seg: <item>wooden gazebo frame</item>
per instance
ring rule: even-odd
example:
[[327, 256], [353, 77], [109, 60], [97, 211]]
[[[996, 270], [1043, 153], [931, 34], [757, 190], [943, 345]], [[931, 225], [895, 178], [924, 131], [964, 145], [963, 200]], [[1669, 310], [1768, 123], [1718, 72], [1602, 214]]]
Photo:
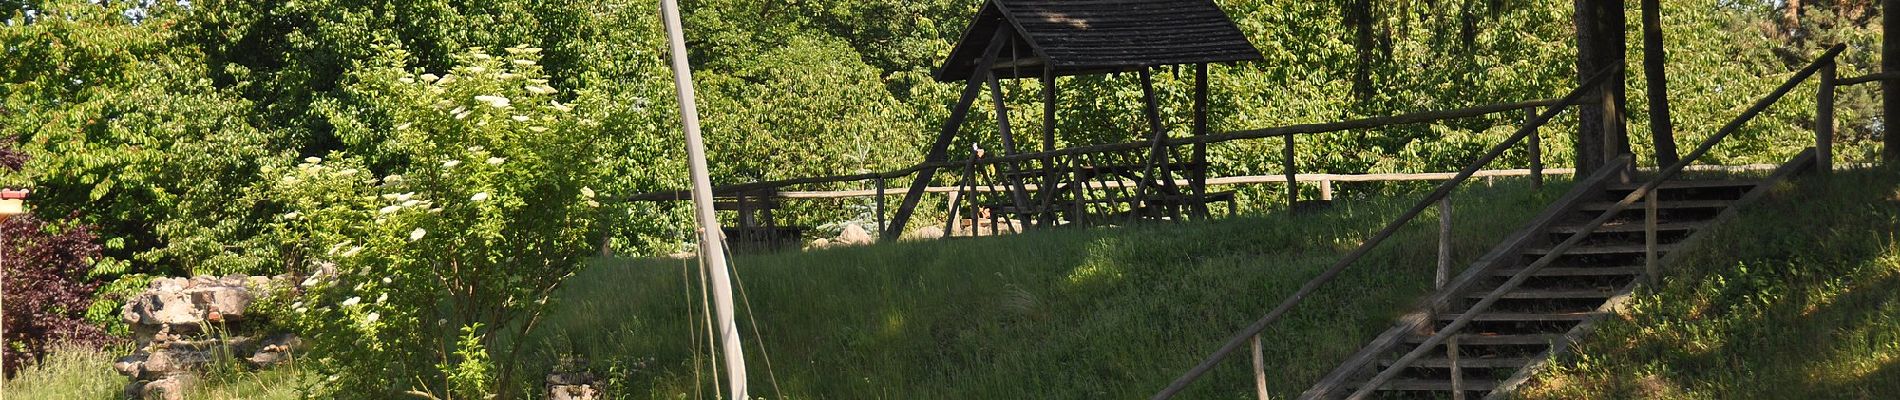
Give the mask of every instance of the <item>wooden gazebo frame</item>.
[[[944, 162], [951, 144], [985, 84], [989, 86], [997, 117], [997, 127], [1005, 156], [1017, 154], [1016, 138], [1010, 126], [1000, 79], [1040, 78], [1043, 82], [1042, 152], [1055, 151], [1059, 76], [1136, 72], [1144, 90], [1144, 108], [1153, 145], [1147, 166], [1167, 170], [1164, 142], [1168, 130], [1163, 126], [1151, 75], [1158, 66], [1195, 65], [1193, 135], [1207, 134], [1207, 64], [1261, 60], [1261, 56], [1233, 22], [1210, 0], [1131, 0], [1108, 2], [1029, 0], [990, 0], [983, 6], [934, 79], [944, 82], [965, 81], [965, 89], [926, 155], [925, 164]], [[902, 232], [937, 170], [927, 167], [919, 171], [883, 236], [892, 240]], [[1051, 221], [1052, 210], [1033, 207], [1020, 177], [1026, 176], [1019, 163], [1007, 163], [1007, 178], [1016, 216], [1040, 215], [1042, 221]], [[1191, 198], [1205, 196], [1206, 146], [1196, 145], [1190, 164]], [[1053, 187], [1059, 172], [1044, 159], [1043, 188]], [[1173, 190], [1174, 180], [1166, 177], [1156, 182]], [[1141, 183], [1143, 189], [1156, 178], [1151, 176]]]

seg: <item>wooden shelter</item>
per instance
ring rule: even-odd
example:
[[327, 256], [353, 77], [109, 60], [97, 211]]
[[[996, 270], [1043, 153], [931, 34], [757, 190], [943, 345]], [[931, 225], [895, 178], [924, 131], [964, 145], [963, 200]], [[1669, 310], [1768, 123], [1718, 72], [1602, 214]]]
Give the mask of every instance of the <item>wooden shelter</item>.
[[[1263, 58], [1228, 16], [1210, 0], [1119, 0], [1109, 1], [989, 0], [981, 9], [934, 78], [944, 82], [966, 81], [963, 93], [926, 155], [925, 164], [946, 161], [947, 151], [986, 83], [990, 89], [1004, 156], [1018, 153], [999, 79], [1040, 78], [1043, 82], [1044, 116], [1041, 141], [1044, 151], [1054, 151], [1058, 77], [1126, 72], [1138, 73], [1144, 90], [1144, 107], [1153, 148], [1141, 172], [1141, 193], [1153, 182], [1157, 189], [1152, 198], [1136, 198], [1132, 201], [1203, 205], [1217, 199], [1205, 192], [1205, 146], [1196, 146], [1190, 162], [1171, 161], [1162, 145], [1167, 131], [1161, 120], [1151, 75], [1156, 67], [1194, 65], [1196, 74], [1193, 135], [1207, 134], [1207, 64], [1259, 60]], [[1048, 200], [1032, 201], [1022, 181], [1040, 177], [1044, 188], [1054, 188], [1061, 174], [1050, 159], [1043, 159], [1040, 168], [1026, 171], [1021, 163], [1005, 164], [1012, 206], [1003, 209], [1010, 215], [1051, 223], [1056, 213]], [[914, 181], [883, 236], [894, 239], [904, 228], [936, 170], [923, 168]], [[1186, 172], [1192, 185], [1187, 193], [1176, 188], [1169, 171]], [[1058, 190], [1040, 190], [1041, 196], [1053, 196]]]

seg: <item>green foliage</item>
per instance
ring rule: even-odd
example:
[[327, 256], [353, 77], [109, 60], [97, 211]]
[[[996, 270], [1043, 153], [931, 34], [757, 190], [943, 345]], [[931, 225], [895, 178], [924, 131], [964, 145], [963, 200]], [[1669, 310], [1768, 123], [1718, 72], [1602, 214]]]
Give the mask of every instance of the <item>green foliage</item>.
[[[278, 218], [279, 243], [298, 259], [293, 265], [335, 267], [335, 278], [321, 278], [287, 313], [292, 325], [311, 335], [317, 369], [346, 381], [343, 387], [359, 389], [331, 395], [376, 397], [404, 391], [437, 388], [452, 393], [497, 392], [495, 384], [513, 371], [512, 364], [502, 365], [495, 375], [470, 375], [488, 362], [466, 354], [486, 354], [499, 331], [519, 334], [533, 329], [552, 291], [581, 265], [598, 233], [600, 205], [592, 188], [603, 175], [592, 168], [603, 155], [595, 144], [599, 124], [557, 99], [559, 91], [548, 86], [538, 62], [541, 49], [518, 45], [497, 56], [471, 50], [450, 73], [417, 75], [398, 65], [406, 52], [387, 47], [376, 66], [355, 74], [350, 92], [361, 109], [336, 109], [338, 113], [377, 114], [394, 128], [340, 125], [339, 138], [359, 144], [361, 154], [337, 153], [328, 160], [312, 157], [275, 178], [267, 197], [291, 210]], [[388, 165], [389, 175], [377, 178], [366, 165]], [[483, 347], [471, 348], [457, 338], [466, 336]], [[387, 392], [363, 391], [359, 388], [387, 388]], [[518, 347], [506, 350], [509, 361]]]

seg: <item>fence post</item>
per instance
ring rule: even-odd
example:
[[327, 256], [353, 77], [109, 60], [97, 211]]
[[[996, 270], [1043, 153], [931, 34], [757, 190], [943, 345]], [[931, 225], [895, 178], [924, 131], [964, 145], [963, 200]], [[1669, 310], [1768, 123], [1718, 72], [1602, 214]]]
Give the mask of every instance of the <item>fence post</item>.
[[1318, 181], [1320, 193], [1320, 200], [1329, 201], [1333, 200], [1333, 184], [1331, 180], [1322, 180]]
[[1835, 103], [1836, 77], [1838, 65], [1835, 61], [1829, 61], [1827, 65], [1820, 69], [1819, 85], [1817, 97], [1816, 124], [1815, 128], [1816, 138], [1816, 169], [1823, 173], [1831, 173], [1833, 169], [1833, 143], [1835, 131]]
[[[1538, 128], [1532, 128], [1528, 138], [1528, 153], [1531, 184], [1533, 189], [1541, 189], [1543, 185], [1543, 165], [1541, 145], [1541, 135]], [[1529, 125], [1535, 119], [1539, 112], [1538, 107], [1533, 106], [1526, 109], [1525, 125]]]
[[883, 232], [886, 226], [885, 219], [885, 207], [886, 183], [885, 178], [881, 177], [875, 178], [876, 191], [875, 195], [874, 208], [875, 219], [878, 231]]
[[1261, 342], [1260, 335], [1256, 335], [1252, 337], [1252, 353], [1253, 371], [1255, 387], [1258, 400], [1269, 400], [1270, 397], [1267, 386], [1267, 382], [1264, 370], [1264, 359]]
[[1645, 200], [1645, 271], [1647, 284], [1654, 288], [1659, 282], [1659, 273], [1657, 252], [1658, 242], [1658, 220], [1659, 197], [1654, 189], [1644, 194]]
[[1298, 200], [1299, 186], [1297, 179], [1297, 168], [1295, 162], [1295, 144], [1294, 135], [1284, 135], [1285, 141], [1283, 152], [1283, 169], [1286, 176], [1288, 198], [1289, 212], [1293, 211], [1294, 207]]
[[1450, 276], [1450, 271], [1452, 244], [1452, 202], [1449, 194], [1440, 199], [1439, 207], [1440, 216], [1439, 221], [1439, 239], [1437, 263], [1437, 268], [1435, 276], [1435, 288], [1442, 288], [1448, 283]]

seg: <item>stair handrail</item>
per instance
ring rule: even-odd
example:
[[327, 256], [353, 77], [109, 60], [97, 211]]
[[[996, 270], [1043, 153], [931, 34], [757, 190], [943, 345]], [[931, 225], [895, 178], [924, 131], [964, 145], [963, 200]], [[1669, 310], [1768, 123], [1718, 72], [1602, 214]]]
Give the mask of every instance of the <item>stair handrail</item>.
[[[1664, 183], [1680, 174], [1687, 166], [1703, 157], [1722, 141], [1770, 107], [1778, 103], [1781, 98], [1825, 67], [1832, 68], [1838, 55], [1845, 49], [1845, 44], [1836, 44], [1768, 95], [1762, 98], [1703, 142], [1694, 150], [1677, 162], [1660, 170], [1656, 176], [1643, 184], [1532, 263], [1523, 268], [1509, 280], [1496, 288], [1458, 317], [1408, 352], [1358, 388], [1348, 399], [1353, 400], [1364, 398], [1402, 371], [1432, 348], [1440, 344], [1501, 298], [1503, 294], [1513, 290], [1570, 249], [1580, 243], [1601, 226], [1639, 201], [1643, 200]], [[1647, 204], [1655, 205], [1652, 198]]]
[[1152, 397], [1151, 400], [1166, 400], [1178, 394], [1267, 328], [1321, 287], [1334, 279], [1355, 262], [1366, 255], [1429, 208], [1448, 196], [1459, 186], [1471, 178], [1475, 173], [1501, 156], [1572, 105], [1577, 105], [1584, 96], [1600, 87], [1622, 69], [1620, 62], [1599, 71], [1563, 97], [1549, 105], [1546, 110], [1530, 119], [1511, 136], [1488, 150], [1483, 156], [1462, 168], [1455, 177], [1440, 184], [1428, 195], [1322, 273], [1304, 284], [1289, 297], [1262, 317], [1230, 338], [1217, 350]]

